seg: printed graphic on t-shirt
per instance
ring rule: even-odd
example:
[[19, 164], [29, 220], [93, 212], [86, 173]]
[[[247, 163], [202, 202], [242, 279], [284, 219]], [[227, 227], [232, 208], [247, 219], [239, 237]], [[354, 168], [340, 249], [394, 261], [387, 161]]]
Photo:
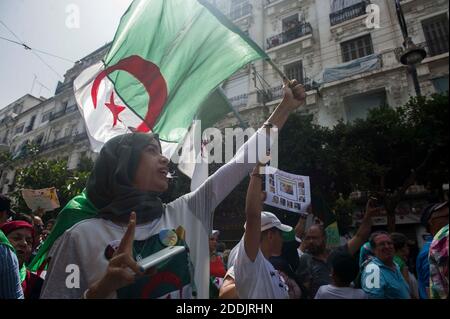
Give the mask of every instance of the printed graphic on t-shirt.
[[[156, 266], [156, 274], [149, 276], [144, 276], [140, 278], [134, 283], [117, 291], [117, 297], [120, 299], [154, 299], [158, 298], [177, 299], [184, 299], [192, 297], [192, 280], [191, 272], [192, 266], [189, 258], [188, 249], [185, 251], [170, 258]], [[136, 260], [145, 258], [167, 247], [161, 240], [159, 233], [143, 241], [134, 241], [133, 246], [133, 255]], [[175, 244], [187, 247], [185, 242], [180, 239]]]

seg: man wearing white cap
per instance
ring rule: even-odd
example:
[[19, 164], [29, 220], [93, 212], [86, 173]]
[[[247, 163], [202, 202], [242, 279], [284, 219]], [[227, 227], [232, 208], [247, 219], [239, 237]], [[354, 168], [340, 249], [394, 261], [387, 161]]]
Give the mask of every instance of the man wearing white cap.
[[262, 204], [264, 195], [261, 191], [262, 187], [262, 178], [259, 172], [259, 167], [256, 167], [252, 174], [247, 194], [246, 203], [246, 220], [244, 239], [239, 243], [239, 247], [234, 267], [236, 289], [240, 299], [285, 299], [289, 298], [288, 287], [281, 275], [272, 265], [268, 259], [273, 256], [277, 256], [281, 255], [283, 242], [282, 232], [290, 232], [292, 227], [282, 224], [278, 218], [273, 214], [269, 212], [262, 212]]

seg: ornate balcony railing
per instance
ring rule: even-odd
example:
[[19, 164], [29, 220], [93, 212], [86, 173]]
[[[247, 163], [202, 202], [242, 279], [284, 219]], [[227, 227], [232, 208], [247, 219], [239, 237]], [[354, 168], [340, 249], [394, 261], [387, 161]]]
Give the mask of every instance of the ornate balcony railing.
[[258, 103], [263, 103], [270, 102], [275, 100], [280, 99], [283, 97], [283, 87], [281, 84], [280, 86], [272, 87], [270, 89], [263, 91], [258, 91], [257, 95], [257, 99]]
[[248, 101], [248, 94], [243, 94], [230, 98], [229, 100], [232, 106], [236, 108], [244, 106], [246, 106]]
[[294, 40], [302, 37], [309, 34], [312, 34], [312, 28], [310, 24], [311, 23], [300, 23], [299, 21], [299, 23], [290, 29], [280, 34], [271, 37], [267, 39], [267, 49], [271, 49], [272, 48]]
[[61, 138], [49, 143], [43, 145], [39, 147], [39, 151], [44, 151], [62, 146], [69, 144], [78, 142], [87, 139], [88, 137], [86, 132], [73, 136], [68, 136]]
[[88, 138], [88, 136], [86, 132], [73, 136], [75, 137], [73, 137], [73, 142], [78, 142], [83, 140], [87, 140]]
[[66, 109], [65, 113], [67, 114], [77, 111], [77, 104], [76, 106], [75, 104], [70, 106]]
[[[277, 100], [282, 98], [283, 96], [283, 86], [282, 85], [278, 86], [272, 87], [265, 91], [261, 90], [257, 92], [257, 102], [260, 103], [265, 103]], [[319, 87], [319, 83], [307, 77], [305, 81], [301, 84], [305, 87], [305, 91], [317, 90]]]
[[65, 115], [65, 110], [61, 111], [60, 111], [53, 114], [53, 112], [50, 116], [49, 120], [50, 122], [62, 117], [63, 116]]
[[335, 12], [330, 13], [330, 20], [331, 26], [333, 26], [348, 20], [350, 20], [356, 17], [366, 14], [366, 8], [370, 3], [371, 2], [366, 0], [358, 3], [354, 5], [347, 7]]

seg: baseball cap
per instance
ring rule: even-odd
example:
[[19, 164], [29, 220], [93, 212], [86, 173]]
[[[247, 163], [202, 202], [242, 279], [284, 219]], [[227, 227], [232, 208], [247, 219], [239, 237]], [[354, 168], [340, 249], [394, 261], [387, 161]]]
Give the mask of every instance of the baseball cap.
[[218, 237], [220, 235], [220, 231], [218, 230], [212, 230], [211, 235], [211, 237]]
[[429, 205], [425, 207], [422, 213], [421, 220], [421, 224], [426, 227], [427, 227], [429, 221], [433, 213], [448, 205], [448, 201], [441, 203], [434, 203]]
[[31, 230], [34, 238], [34, 229], [32, 225], [25, 221], [19, 220], [17, 221], [12, 221], [4, 223], [0, 225], [0, 230], [2, 230], [5, 235], [7, 235], [13, 231], [24, 228]]
[[[293, 228], [290, 226], [282, 224], [278, 217], [272, 213], [264, 211], [262, 212], [261, 213], [261, 232], [275, 227], [284, 232], [288, 232], [292, 231]], [[245, 229], [245, 224], [244, 227]]]

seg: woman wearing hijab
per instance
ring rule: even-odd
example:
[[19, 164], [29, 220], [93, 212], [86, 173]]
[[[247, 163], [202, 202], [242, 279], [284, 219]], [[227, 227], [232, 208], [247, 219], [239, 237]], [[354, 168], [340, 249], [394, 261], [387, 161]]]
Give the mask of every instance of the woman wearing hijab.
[[11, 245], [14, 249], [19, 263], [19, 274], [24, 297], [26, 299], [38, 299], [42, 288], [43, 280], [36, 274], [26, 269], [26, 264], [29, 260], [34, 244], [34, 229], [32, 225], [25, 221], [18, 220], [4, 223], [5, 224], [0, 225], [0, 229], [4, 234]]
[[[268, 128], [275, 126], [281, 129], [291, 112], [304, 103], [305, 95], [303, 87], [294, 81], [290, 85], [293, 89], [286, 87], [284, 99], [271, 116], [267, 124], [242, 147], [234, 158], [211, 176], [196, 190], [164, 205], [158, 195], [167, 190], [168, 159], [161, 154], [161, 147], [157, 135], [136, 133], [118, 136], [107, 142], [102, 149], [87, 184], [85, 195], [90, 218], [80, 221], [61, 235], [48, 254], [51, 259], [41, 298], [197, 298], [208, 298], [209, 268], [208, 238], [212, 229], [213, 211], [220, 203], [251, 171], [256, 164], [247, 162], [249, 150], [256, 150], [257, 140], [262, 138], [265, 142]], [[136, 262], [172, 244], [186, 246], [186, 251], [157, 266], [151, 275], [145, 274]]]

